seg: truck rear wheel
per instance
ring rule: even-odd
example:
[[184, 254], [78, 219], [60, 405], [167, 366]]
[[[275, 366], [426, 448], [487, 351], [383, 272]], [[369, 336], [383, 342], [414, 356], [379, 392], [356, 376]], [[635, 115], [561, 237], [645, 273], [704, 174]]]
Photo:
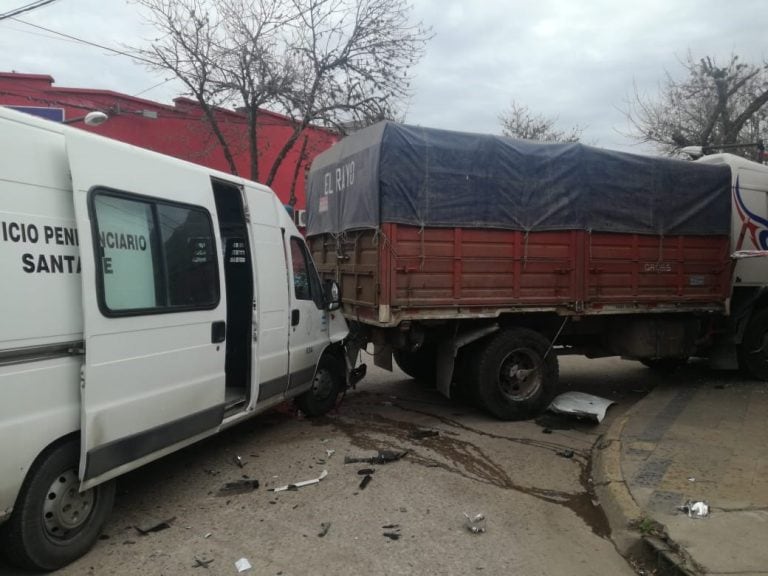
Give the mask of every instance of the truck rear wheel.
[[50, 571], [63, 567], [85, 554], [93, 545], [101, 532], [113, 505], [115, 492], [114, 482], [110, 481], [83, 492], [79, 492], [78, 464], [79, 454], [79, 441], [71, 440], [47, 450], [36, 461], [23, 485], [10, 519], [4, 528], [5, 554], [12, 563], [26, 569]]
[[415, 351], [397, 350], [393, 350], [393, 356], [395, 361], [402, 371], [413, 378], [428, 385], [434, 385], [436, 381], [436, 351], [434, 347], [429, 345], [424, 345]]
[[345, 384], [343, 362], [331, 354], [325, 354], [319, 362], [313, 380], [311, 388], [296, 398], [296, 403], [300, 410], [310, 417], [320, 416], [325, 414], [335, 406], [339, 394], [343, 391]]
[[673, 373], [679, 368], [683, 366], [687, 363], [688, 358], [645, 358], [640, 360], [641, 363], [656, 373], [664, 375]]
[[509, 420], [528, 418], [543, 410], [554, 395], [557, 386], [559, 369], [556, 354], [550, 350], [549, 342], [540, 333], [527, 329], [518, 328], [505, 330], [494, 335], [480, 351], [476, 358], [474, 383], [482, 406], [500, 419]]
[[768, 307], [755, 313], [747, 327], [741, 344], [738, 351], [739, 365], [741, 369], [749, 375], [759, 380], [768, 380]]

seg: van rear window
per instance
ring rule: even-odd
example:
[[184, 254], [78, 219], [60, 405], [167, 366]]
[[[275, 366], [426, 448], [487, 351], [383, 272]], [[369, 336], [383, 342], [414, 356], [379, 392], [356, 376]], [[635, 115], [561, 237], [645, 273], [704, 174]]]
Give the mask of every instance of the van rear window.
[[125, 315], [170, 312], [201, 308], [208, 309], [215, 307], [219, 301], [218, 268], [213, 231], [209, 213], [200, 207], [171, 203], [109, 191], [96, 191], [92, 197], [92, 206], [100, 252], [97, 276], [100, 280], [99, 297], [102, 312], [108, 315]]

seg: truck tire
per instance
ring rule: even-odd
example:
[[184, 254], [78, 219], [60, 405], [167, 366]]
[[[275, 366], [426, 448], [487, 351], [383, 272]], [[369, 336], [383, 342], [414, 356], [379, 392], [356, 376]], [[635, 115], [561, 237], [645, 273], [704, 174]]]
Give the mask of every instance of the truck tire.
[[63, 567], [85, 554], [97, 540], [113, 506], [115, 491], [114, 481], [109, 481], [80, 494], [78, 472], [79, 440], [73, 439], [48, 449], [39, 456], [25, 480], [10, 519], [3, 529], [5, 555], [10, 562], [26, 569], [48, 571]]
[[663, 375], [670, 374], [686, 364], [688, 360], [687, 358], [644, 358], [639, 360], [643, 365], [655, 372]]
[[416, 380], [429, 385], [434, 386], [436, 381], [436, 351], [434, 346], [425, 345], [415, 351], [397, 350], [393, 350], [393, 356], [395, 361], [402, 371]]
[[476, 359], [474, 384], [481, 403], [484, 408], [502, 420], [514, 420], [532, 417], [545, 408], [554, 395], [557, 386], [559, 370], [556, 354], [550, 350], [548, 340], [538, 333], [528, 329], [516, 328], [502, 331], [493, 335], [481, 349]]
[[738, 350], [739, 368], [749, 376], [759, 380], [768, 380], [768, 308], [756, 312], [748, 324], [741, 344]]
[[343, 391], [345, 384], [344, 371], [342, 361], [332, 354], [324, 354], [318, 364], [313, 380], [311, 388], [296, 398], [296, 404], [303, 413], [309, 417], [323, 416], [335, 406], [338, 396]]

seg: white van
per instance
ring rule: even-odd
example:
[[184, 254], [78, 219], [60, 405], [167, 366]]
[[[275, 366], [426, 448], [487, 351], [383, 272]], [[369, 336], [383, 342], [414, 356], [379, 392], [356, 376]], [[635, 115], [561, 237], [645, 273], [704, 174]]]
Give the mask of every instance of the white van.
[[0, 495], [1, 548], [13, 563], [34, 569], [53, 570], [84, 554], [96, 540], [113, 504], [115, 477], [237, 423], [293, 396], [306, 414], [319, 415], [332, 408], [349, 375], [342, 344], [348, 326], [338, 312], [337, 286], [322, 287], [304, 241], [270, 188], [223, 173], [0, 107]]

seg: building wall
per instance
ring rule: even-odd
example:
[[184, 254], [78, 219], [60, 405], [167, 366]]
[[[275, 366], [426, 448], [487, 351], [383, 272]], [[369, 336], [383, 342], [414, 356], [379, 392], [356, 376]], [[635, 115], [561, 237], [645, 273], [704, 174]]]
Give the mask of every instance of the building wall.
[[[139, 146], [227, 172], [231, 171], [212, 129], [196, 102], [186, 98], [177, 98], [172, 106], [106, 90], [55, 87], [52, 76], [0, 72], [0, 105], [52, 108], [62, 108], [65, 119], [77, 118], [95, 109], [109, 113], [110, 119], [99, 127], [90, 127], [80, 122], [77, 127]], [[258, 180], [264, 183], [277, 153], [292, 134], [291, 121], [287, 117], [263, 110], [258, 117], [260, 155]], [[243, 114], [225, 110], [217, 110], [217, 117], [234, 156], [238, 175], [251, 178], [248, 147], [246, 118]], [[316, 155], [331, 146], [338, 138], [334, 132], [310, 126], [304, 133], [308, 140], [305, 156], [299, 167], [295, 190], [297, 210], [305, 208], [304, 181], [305, 170]], [[301, 137], [285, 158], [271, 186], [285, 205], [289, 203], [291, 186], [302, 146]]]

